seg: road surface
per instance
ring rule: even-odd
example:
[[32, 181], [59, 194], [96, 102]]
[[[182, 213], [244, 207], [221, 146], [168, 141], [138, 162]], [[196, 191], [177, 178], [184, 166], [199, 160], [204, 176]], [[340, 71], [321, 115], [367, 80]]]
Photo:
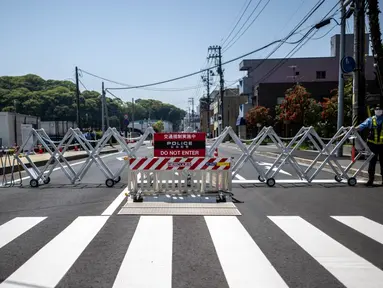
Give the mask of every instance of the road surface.
[[[83, 182], [74, 187], [67, 185], [68, 181], [60, 170], [55, 171], [50, 184], [38, 188], [20, 187], [0, 189], [0, 288], [9, 287], [221, 287], [383, 287], [383, 197], [382, 187], [366, 188], [360, 185], [353, 187], [332, 181], [333, 174], [321, 171], [320, 178], [328, 181], [308, 185], [294, 182], [296, 178], [291, 167], [286, 166], [276, 179], [282, 181], [272, 188], [256, 182], [257, 175], [250, 164], [246, 163], [233, 187], [234, 196], [244, 202], [235, 204], [241, 216], [146, 216], [117, 214], [126, 201], [124, 194], [125, 188], [123, 180], [111, 189], [104, 186], [104, 177], [95, 166], [90, 169]], [[114, 154], [102, 158], [109, 167], [116, 169], [124, 162], [116, 159], [122, 154]], [[239, 152], [229, 147], [224, 147], [219, 150], [220, 156], [239, 157]], [[138, 156], [148, 155], [151, 150], [143, 146], [139, 151]], [[257, 157], [260, 162], [271, 163], [273, 159]], [[81, 168], [81, 161], [76, 161], [74, 167]]]

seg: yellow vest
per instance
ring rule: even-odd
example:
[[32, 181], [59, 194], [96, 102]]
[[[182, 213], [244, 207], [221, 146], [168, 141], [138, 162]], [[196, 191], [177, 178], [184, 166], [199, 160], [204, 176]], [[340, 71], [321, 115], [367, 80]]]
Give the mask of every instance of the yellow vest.
[[[368, 137], [367, 141], [371, 143], [376, 144], [378, 145], [383, 144], [383, 139], [382, 130], [381, 132], [382, 124], [379, 131], [378, 127], [379, 128], [377, 123], [376, 116], [373, 116], [372, 119], [372, 126], [369, 137]], [[380, 131], [380, 135], [379, 134]]]

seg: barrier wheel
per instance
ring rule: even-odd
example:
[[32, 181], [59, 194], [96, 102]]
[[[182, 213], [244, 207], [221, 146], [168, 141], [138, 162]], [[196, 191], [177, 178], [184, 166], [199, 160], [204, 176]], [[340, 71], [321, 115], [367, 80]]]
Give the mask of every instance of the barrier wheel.
[[110, 188], [114, 186], [115, 182], [113, 179], [107, 179], [105, 182], [106, 186]]
[[133, 198], [133, 202], [143, 202], [143, 197], [141, 196], [136, 196]]
[[45, 184], [49, 184], [51, 180], [50, 177], [48, 177], [44, 179], [43, 182]]
[[258, 180], [261, 182], [265, 182], [265, 179], [262, 178], [261, 175], [258, 175]]
[[30, 186], [34, 188], [38, 187], [39, 185], [38, 180], [34, 179], [31, 179], [30, 182]]
[[357, 181], [355, 177], [350, 177], [348, 180], [348, 185], [351, 186], [355, 186], [357, 183]]
[[121, 180], [121, 176], [118, 176], [115, 180], [114, 179], [115, 183], [119, 183]]
[[269, 178], [268, 180], [267, 178], [266, 184], [270, 187], [276, 186], [275, 185], [276, 183], [274, 178]]
[[334, 179], [336, 180], [334, 181], [341, 182], [342, 180], [342, 178], [340, 176], [336, 175], [335, 175]]

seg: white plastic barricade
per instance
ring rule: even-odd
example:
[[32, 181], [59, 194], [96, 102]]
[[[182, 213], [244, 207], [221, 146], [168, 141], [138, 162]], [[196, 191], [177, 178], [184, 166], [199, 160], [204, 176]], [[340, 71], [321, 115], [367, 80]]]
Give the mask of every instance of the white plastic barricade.
[[[232, 188], [231, 163], [229, 158], [155, 158], [134, 158], [126, 159], [129, 164], [129, 168], [128, 185], [130, 193], [136, 202], [142, 202], [145, 194], [153, 195], [162, 194], [214, 194], [217, 198], [217, 202], [226, 202], [225, 193], [231, 193]], [[185, 171], [189, 172], [187, 176], [181, 173]]]

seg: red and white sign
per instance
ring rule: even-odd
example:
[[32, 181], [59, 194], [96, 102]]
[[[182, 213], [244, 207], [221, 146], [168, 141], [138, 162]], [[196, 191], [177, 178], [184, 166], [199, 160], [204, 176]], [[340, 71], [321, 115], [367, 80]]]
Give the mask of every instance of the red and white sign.
[[154, 157], [205, 157], [206, 151], [206, 133], [154, 133]]
[[160, 158], [157, 157], [153, 158], [128, 158], [130, 170], [149, 170], [153, 171], [160, 170], [229, 170], [231, 166], [231, 159], [229, 158], [189, 158]]

